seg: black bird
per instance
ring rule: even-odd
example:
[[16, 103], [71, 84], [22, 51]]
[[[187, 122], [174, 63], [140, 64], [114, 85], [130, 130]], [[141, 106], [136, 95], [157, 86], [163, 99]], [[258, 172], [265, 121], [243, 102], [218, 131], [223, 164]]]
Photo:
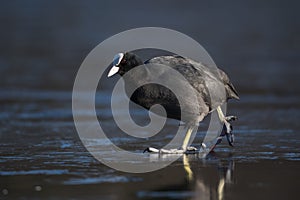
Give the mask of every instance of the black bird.
[[[220, 106], [230, 99], [239, 99], [237, 92], [225, 72], [218, 68], [214, 70], [200, 63], [188, 58], [176, 55], [170, 56], [161, 56], [153, 58], [144, 62], [135, 54], [131, 52], [126, 52], [124, 53], [118, 53], [113, 60], [113, 66], [108, 73], [108, 77], [110, 77], [117, 73], [122, 76], [132, 69], [140, 65], [146, 64], [159, 65], [164, 65], [176, 70], [183, 76], [196, 91], [197, 102], [186, 102], [187, 106], [183, 108], [183, 112], [191, 113], [195, 110], [194, 107], [198, 105], [198, 113], [194, 113], [183, 123], [186, 123], [187, 130], [185, 138], [180, 149], [172, 150], [156, 149], [151, 147], [146, 150], [150, 152], [175, 153], [185, 153], [197, 149], [188, 146], [192, 132], [203, 119], [208, 114], [216, 110], [218, 114], [220, 121], [224, 123], [223, 130], [220, 136], [216, 141], [216, 144], [208, 151], [211, 151], [217, 144], [221, 142], [222, 137], [226, 135], [229, 145], [233, 146], [233, 140], [232, 127], [229, 122], [237, 118], [234, 116], [224, 116]], [[182, 120], [180, 105], [175, 95], [167, 88], [161, 85], [155, 84], [148, 84], [138, 88], [129, 99], [145, 108], [150, 109], [152, 105], [159, 104], [165, 108], [168, 118]], [[129, 80], [125, 80], [125, 85], [129, 82], [133, 84], [137, 83], [141, 79], [151, 76], [150, 72], [146, 70], [142, 76], [132, 76]], [[168, 71], [162, 70], [159, 74], [168, 76]], [[188, 99], [189, 97], [185, 96], [184, 101]], [[225, 91], [223, 93], [218, 91], [221, 90]]]

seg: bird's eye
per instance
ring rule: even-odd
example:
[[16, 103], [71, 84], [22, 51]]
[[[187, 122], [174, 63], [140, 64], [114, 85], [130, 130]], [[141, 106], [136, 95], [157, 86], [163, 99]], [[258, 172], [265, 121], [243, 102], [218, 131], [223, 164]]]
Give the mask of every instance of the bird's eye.
[[122, 59], [121, 64], [125, 64], [126, 63], [126, 59]]

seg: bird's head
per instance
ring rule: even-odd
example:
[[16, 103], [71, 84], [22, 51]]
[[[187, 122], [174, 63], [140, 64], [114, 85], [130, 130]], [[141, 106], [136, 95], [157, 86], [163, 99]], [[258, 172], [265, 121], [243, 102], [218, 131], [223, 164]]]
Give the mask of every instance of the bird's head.
[[110, 70], [107, 76], [108, 77], [110, 77], [117, 73], [121, 75], [121, 76], [125, 74], [125, 73], [133, 68], [142, 64], [143, 64], [142, 60], [136, 55], [130, 52], [127, 52], [123, 53], [119, 53], [114, 56], [113, 61], [113, 66]]

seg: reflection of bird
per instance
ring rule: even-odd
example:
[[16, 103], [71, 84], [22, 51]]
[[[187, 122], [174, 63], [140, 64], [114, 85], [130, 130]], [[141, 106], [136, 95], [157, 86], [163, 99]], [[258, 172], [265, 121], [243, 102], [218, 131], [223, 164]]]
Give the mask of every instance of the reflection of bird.
[[[164, 65], [176, 70], [185, 77], [185, 78], [196, 91], [197, 102], [188, 102], [189, 97], [185, 96], [183, 99], [187, 106], [181, 110], [178, 100], [174, 94], [166, 87], [156, 84], [149, 84], [139, 87], [130, 98], [134, 102], [142, 106], [147, 109], [156, 104], [160, 104], [166, 109], [167, 117], [175, 119], [182, 120], [181, 111], [191, 113], [196, 110], [195, 107], [199, 108], [197, 113], [195, 113], [185, 121], [187, 130], [184, 140], [180, 149], [172, 150], [158, 150], [154, 148], [148, 148], [148, 151], [154, 152], [177, 153], [182, 153], [194, 148], [189, 148], [188, 146], [191, 135], [198, 123], [202, 121], [207, 114], [215, 110], [218, 112], [219, 119], [224, 125], [223, 131], [216, 143], [220, 142], [222, 136], [226, 135], [230, 145], [232, 145], [233, 141], [232, 129], [229, 120], [233, 120], [237, 117], [232, 116], [226, 117], [223, 113], [220, 106], [226, 102], [230, 98], [239, 99], [238, 95], [234, 87], [225, 72], [217, 68], [215, 70], [191, 59], [175, 55], [176, 56], [163, 56], [152, 58], [144, 63], [138, 56], [130, 52], [125, 53], [120, 53], [115, 56], [113, 61], [113, 65], [108, 74], [108, 78], [117, 73], [122, 76], [130, 70], [140, 65], [146, 64], [159, 65]], [[130, 80], [126, 80], [125, 82], [138, 83], [140, 79], [146, 78], [152, 75], [149, 71], [145, 70], [142, 76], [131, 76]], [[159, 72], [159, 76], [164, 77], [168, 76], [168, 70], [162, 69]], [[178, 81], [178, 85], [182, 82]]]
[[[148, 199], [160, 197], [162, 199], [172, 199], [181, 197], [185, 199], [198, 200], [209, 200], [213, 199], [220, 200], [224, 199], [229, 193], [226, 187], [235, 183], [233, 179], [234, 177], [234, 160], [231, 159], [224, 154], [222, 155], [222, 159], [220, 159], [213, 154], [211, 154], [209, 159], [199, 160], [198, 155], [192, 154], [185, 154], [181, 157], [183, 162], [181, 166], [179, 160], [170, 168], [160, 172], [164, 178], [165, 182], [160, 186], [155, 185], [155, 187], [149, 191], [142, 191], [138, 196]], [[171, 158], [177, 158], [178, 155], [170, 154], [151, 154], [152, 160], [156, 162], [158, 161], [162, 162], [167, 161]], [[182, 170], [182, 166], [185, 172], [184, 179], [181, 172]], [[157, 183], [156, 179], [152, 177], [154, 182]], [[148, 182], [153, 181], [150, 178]], [[226, 159], [223, 159], [225, 155]]]

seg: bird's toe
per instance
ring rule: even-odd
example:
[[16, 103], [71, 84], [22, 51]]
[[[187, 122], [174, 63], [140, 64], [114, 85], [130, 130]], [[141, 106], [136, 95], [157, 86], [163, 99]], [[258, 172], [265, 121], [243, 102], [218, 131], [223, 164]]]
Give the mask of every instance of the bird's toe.
[[230, 133], [227, 133], [226, 136], [227, 140], [229, 144], [229, 145], [233, 147], [234, 139], [234, 134]]
[[161, 150], [151, 147], [146, 148], [143, 152], [143, 153], [147, 152], [152, 153], [159, 153], [160, 151]]
[[228, 123], [229, 122], [234, 121], [238, 119], [237, 116], [226, 116], [225, 119]]

